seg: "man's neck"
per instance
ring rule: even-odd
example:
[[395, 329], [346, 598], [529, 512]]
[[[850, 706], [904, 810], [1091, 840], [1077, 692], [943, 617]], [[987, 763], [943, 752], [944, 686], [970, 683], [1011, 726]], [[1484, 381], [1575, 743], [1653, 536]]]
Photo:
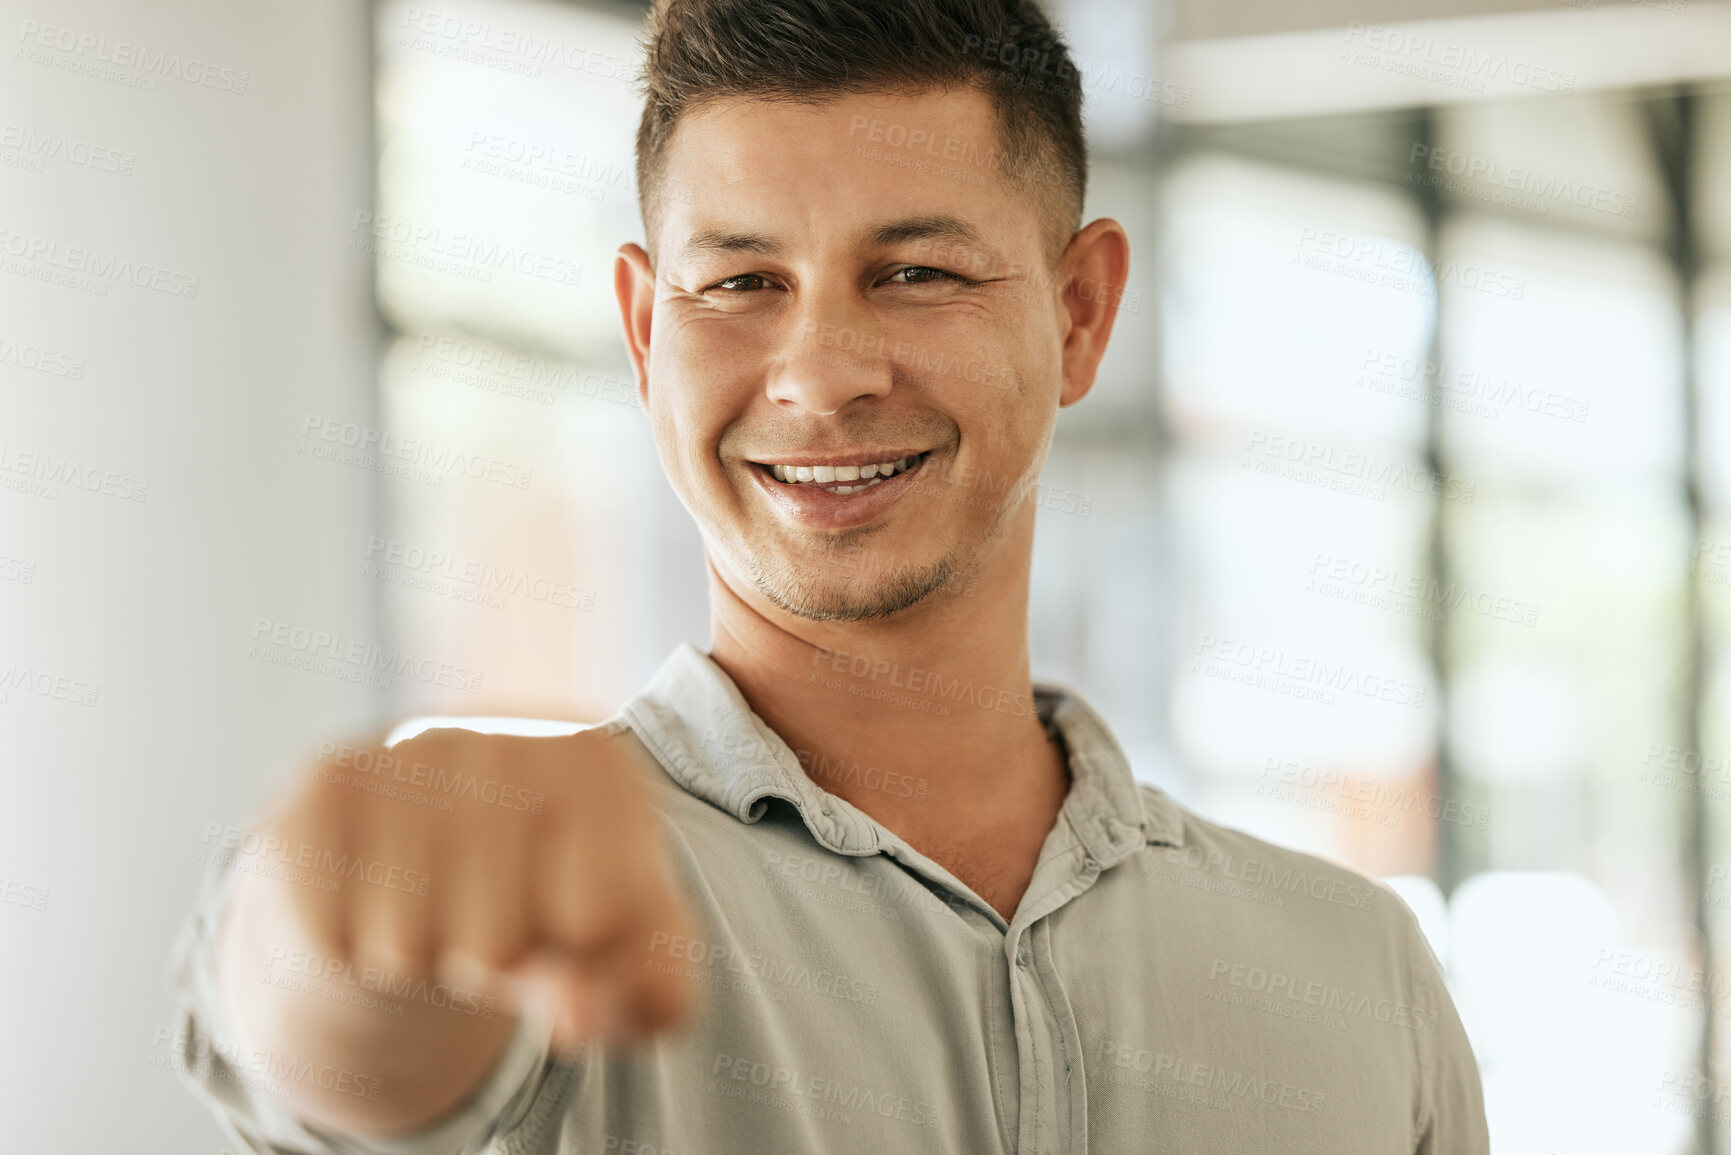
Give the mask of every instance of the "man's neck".
[[743, 597], [711, 567], [712, 657], [739, 687], [751, 708], [791, 747], [814, 784], [854, 805], [974, 887], [1007, 918], [1013, 912], [1069, 786], [1068, 770], [1060, 748], [1045, 732], [1033, 701], [1027, 641], [1027, 565], [990, 566], [967, 594], [937, 594], [938, 603], [890, 618], [863, 622], [811, 622], [767, 605], [755, 591]]

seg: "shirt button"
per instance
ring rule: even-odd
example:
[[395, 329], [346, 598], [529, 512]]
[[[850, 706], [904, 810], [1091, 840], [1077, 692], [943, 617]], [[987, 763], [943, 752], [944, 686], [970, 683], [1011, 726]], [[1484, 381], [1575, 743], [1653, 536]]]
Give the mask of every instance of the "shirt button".
[[1016, 959], [1018, 966], [1025, 967], [1029, 964], [1030, 958], [1028, 949], [1026, 944], [1021, 944], [1018, 948]]

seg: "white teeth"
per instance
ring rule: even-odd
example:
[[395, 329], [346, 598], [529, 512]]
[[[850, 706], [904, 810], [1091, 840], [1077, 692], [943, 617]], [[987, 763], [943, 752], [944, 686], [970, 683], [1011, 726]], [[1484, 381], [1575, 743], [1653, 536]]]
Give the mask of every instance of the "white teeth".
[[[831, 492], [842, 494], [856, 492], [910, 468], [919, 456], [918, 454], [891, 461], [861, 465], [826, 466], [771, 465], [769, 470], [777, 480], [789, 483], [811, 482], [822, 485]], [[864, 482], [858, 485], [834, 484], [854, 481]]]
[[855, 485], [839, 485], [825, 486], [826, 491], [840, 495], [851, 494], [882, 483], [883, 478], [877, 478]]

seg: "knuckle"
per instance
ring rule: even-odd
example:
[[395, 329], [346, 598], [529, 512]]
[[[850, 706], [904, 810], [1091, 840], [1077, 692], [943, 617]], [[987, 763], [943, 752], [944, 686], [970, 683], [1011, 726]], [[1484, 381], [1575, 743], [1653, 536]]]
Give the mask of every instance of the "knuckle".
[[448, 948], [468, 956], [490, 970], [503, 971], [510, 969], [526, 955], [529, 946], [528, 935], [520, 920], [495, 919], [487, 922], [464, 922], [452, 929], [448, 941]]
[[350, 939], [381, 955], [388, 955], [402, 966], [423, 974], [431, 969], [434, 955], [435, 926], [428, 912], [413, 905], [413, 896], [377, 896], [369, 903], [361, 904], [354, 916]]
[[610, 906], [604, 908], [592, 906], [573, 909], [565, 912], [560, 925], [561, 936], [568, 944], [585, 953], [604, 953], [622, 944], [629, 938], [630, 921], [620, 912]]
[[431, 954], [421, 942], [391, 934], [372, 932], [358, 937], [351, 955], [352, 961], [364, 967], [374, 967], [383, 973], [411, 979], [431, 978], [433, 969]]
[[305, 939], [322, 953], [339, 958], [348, 952], [350, 936], [345, 921], [344, 905], [333, 895], [304, 888], [293, 888], [289, 907], [295, 924]]

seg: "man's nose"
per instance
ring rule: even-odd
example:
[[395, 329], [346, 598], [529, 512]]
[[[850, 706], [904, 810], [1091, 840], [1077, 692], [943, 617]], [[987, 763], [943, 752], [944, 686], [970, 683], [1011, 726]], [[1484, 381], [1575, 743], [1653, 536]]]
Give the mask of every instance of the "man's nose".
[[825, 319], [810, 313], [791, 319], [779, 356], [775, 360], [768, 379], [768, 396], [773, 402], [796, 406], [815, 415], [832, 415], [857, 398], [886, 395], [892, 386], [892, 363], [882, 332], [853, 315]]

